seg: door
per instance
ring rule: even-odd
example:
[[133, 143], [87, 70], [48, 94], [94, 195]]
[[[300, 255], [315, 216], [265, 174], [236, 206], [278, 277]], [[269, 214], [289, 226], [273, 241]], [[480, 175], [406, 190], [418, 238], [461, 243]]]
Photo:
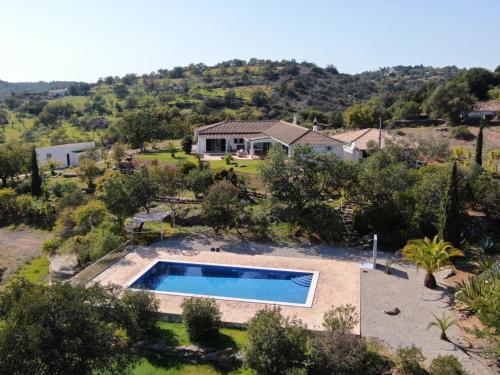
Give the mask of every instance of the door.
[[220, 142], [221, 140], [220, 145], [220, 151], [221, 151], [225, 152], [226, 150], [226, 139], [221, 139]]

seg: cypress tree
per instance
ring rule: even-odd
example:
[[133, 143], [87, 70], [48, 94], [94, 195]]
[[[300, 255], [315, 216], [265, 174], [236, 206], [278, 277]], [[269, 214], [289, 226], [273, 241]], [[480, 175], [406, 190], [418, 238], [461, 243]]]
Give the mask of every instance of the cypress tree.
[[461, 231], [460, 210], [458, 178], [457, 164], [454, 161], [448, 181], [447, 187], [442, 200], [439, 215], [439, 231], [438, 236], [442, 239], [449, 242], [457, 248], [460, 244]]
[[475, 155], [475, 161], [478, 165], [482, 166], [482, 161], [483, 141], [483, 125], [481, 125], [479, 131], [477, 139]]
[[38, 167], [36, 151], [35, 147], [32, 148], [31, 161], [31, 192], [33, 196], [40, 197], [42, 190], [42, 182]]

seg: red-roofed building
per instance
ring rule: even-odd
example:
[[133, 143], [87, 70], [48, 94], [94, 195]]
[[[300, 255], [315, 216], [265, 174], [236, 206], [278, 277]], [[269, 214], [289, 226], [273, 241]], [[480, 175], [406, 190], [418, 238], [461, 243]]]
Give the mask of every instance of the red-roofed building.
[[236, 121], [230, 120], [196, 128], [195, 135], [198, 154], [212, 154], [237, 152], [251, 157], [265, 155], [272, 144], [281, 144], [291, 156], [294, 147], [306, 145], [311, 147], [317, 152], [334, 152], [339, 158], [352, 160], [353, 156], [349, 144], [337, 139], [332, 138], [317, 131], [283, 121], [273, 120], [251, 121]]

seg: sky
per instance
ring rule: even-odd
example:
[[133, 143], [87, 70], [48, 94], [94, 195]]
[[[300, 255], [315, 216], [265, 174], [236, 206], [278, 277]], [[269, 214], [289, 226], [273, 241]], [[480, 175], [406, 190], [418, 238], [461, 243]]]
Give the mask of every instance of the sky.
[[181, 0], [175, 1], [161, 0], [59, 0], [0, 0], [0, 80], [10, 81], [71, 80], [94, 82], [100, 77], [143, 73], [201, 62], [210, 65], [233, 58], [248, 59], [253, 57], [272, 60], [291, 59], [313, 62], [321, 66], [333, 63], [342, 73], [354, 73], [397, 65], [419, 65], [471, 67], [478, 66], [493, 69], [500, 64], [500, 0], [347, 0], [341, 1], [295, 0]]

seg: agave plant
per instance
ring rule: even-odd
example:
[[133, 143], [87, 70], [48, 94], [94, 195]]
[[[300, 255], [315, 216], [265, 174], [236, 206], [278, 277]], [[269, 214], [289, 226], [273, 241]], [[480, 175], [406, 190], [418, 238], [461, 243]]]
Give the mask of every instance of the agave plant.
[[450, 243], [440, 239], [436, 235], [432, 241], [428, 238], [408, 241], [407, 245], [401, 250], [402, 255], [409, 261], [414, 263], [418, 268], [421, 267], [427, 271], [424, 281], [425, 286], [432, 289], [437, 286], [436, 280], [433, 274], [438, 271], [441, 267], [446, 266], [451, 264], [450, 258], [457, 256], [463, 256], [463, 253], [458, 249], [453, 247]]
[[483, 255], [478, 258], [476, 262], [476, 273], [481, 274], [488, 271], [494, 267], [496, 263], [494, 258], [492, 257]]
[[441, 332], [440, 336], [441, 340], [449, 341], [448, 336], [447, 338], [446, 332], [450, 327], [457, 324], [457, 321], [448, 316], [443, 312], [442, 317], [438, 318], [436, 315], [432, 314], [435, 319], [435, 321], [429, 323], [428, 328], [426, 329], [428, 329], [435, 326], [439, 328]]
[[472, 276], [467, 280], [463, 280], [457, 284], [458, 290], [455, 294], [455, 303], [458, 308], [464, 310], [471, 312], [477, 311], [481, 299], [484, 294], [485, 284], [484, 279], [480, 277], [476, 276]]

